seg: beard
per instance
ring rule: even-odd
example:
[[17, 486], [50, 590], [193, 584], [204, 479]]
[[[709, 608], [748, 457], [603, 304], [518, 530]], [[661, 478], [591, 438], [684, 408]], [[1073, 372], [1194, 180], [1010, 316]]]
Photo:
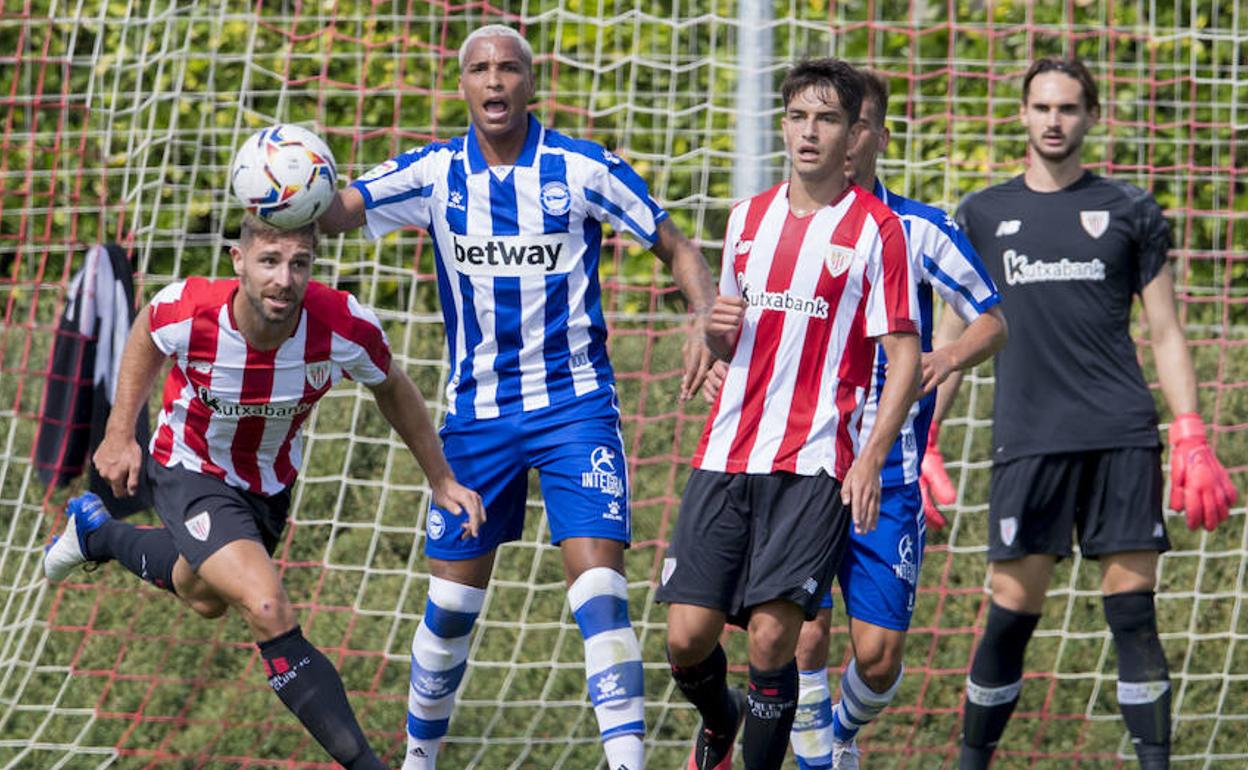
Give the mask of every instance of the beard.
[[247, 300], [257, 315], [267, 323], [276, 325], [287, 322], [296, 313], [302, 309], [301, 303], [292, 301], [284, 311], [273, 311], [266, 306], [262, 295], [255, 293], [244, 284], [241, 288]]
[[1072, 141], [1063, 147], [1055, 150], [1045, 148], [1041, 143], [1034, 140], [1029, 140], [1030, 147], [1036, 155], [1045, 160], [1050, 162], [1059, 163], [1064, 161], [1081, 151], [1083, 141], [1081, 137], [1078, 140]]

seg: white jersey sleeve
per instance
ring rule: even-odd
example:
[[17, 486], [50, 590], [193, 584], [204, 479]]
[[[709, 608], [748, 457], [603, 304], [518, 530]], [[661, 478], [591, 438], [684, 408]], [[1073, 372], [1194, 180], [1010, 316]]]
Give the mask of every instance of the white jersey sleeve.
[[926, 218], [911, 218], [909, 234], [912, 252], [920, 263], [922, 274], [941, 298], [968, 324], [1001, 301], [996, 288], [971, 243], [951, 219], [939, 222]]
[[186, 281], [179, 281], [163, 288], [154, 296], [148, 306], [149, 334], [156, 347], [167, 356], [179, 356], [187, 352], [190, 333], [191, 317], [182, 306], [183, 293], [186, 286]]
[[669, 215], [650, 195], [646, 182], [629, 164], [609, 151], [592, 142], [578, 141], [578, 150], [587, 155], [598, 154], [599, 158], [590, 160], [583, 190], [587, 211], [597, 220], [609, 223], [617, 232], [629, 232], [648, 249], [658, 240], [658, 226]]
[[371, 169], [351, 184], [364, 198], [366, 213], [365, 234], [371, 239], [379, 238], [394, 230], [407, 226], [429, 229], [435, 213], [433, 209], [435, 180], [451, 153], [445, 144], [435, 144], [406, 152]]
[[333, 358], [353, 380], [369, 386], [376, 386], [384, 382], [389, 373], [390, 352], [387, 339], [378, 318], [372, 310], [358, 302], [352, 294], [347, 296], [347, 307], [354, 322], [349, 325], [350, 331], [345, 335], [335, 334], [333, 340]]

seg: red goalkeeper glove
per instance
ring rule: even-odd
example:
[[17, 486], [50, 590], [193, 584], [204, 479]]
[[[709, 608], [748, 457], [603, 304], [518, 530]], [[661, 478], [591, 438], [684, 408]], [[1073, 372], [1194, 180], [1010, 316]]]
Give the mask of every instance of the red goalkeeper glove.
[[1208, 531], [1212, 531], [1228, 517], [1230, 506], [1237, 501], [1237, 492], [1230, 480], [1229, 475], [1217, 459], [1205, 440], [1206, 428], [1200, 416], [1194, 412], [1176, 416], [1168, 431], [1171, 448], [1171, 487], [1170, 508], [1185, 512], [1189, 529], [1194, 530], [1202, 526]]
[[921, 462], [920, 479], [919, 483], [927, 526], [937, 531], [946, 525], [947, 521], [935, 504], [948, 505], [956, 501], [956, 490], [947, 473], [938, 443], [939, 427], [933, 425], [929, 433], [924, 455]]

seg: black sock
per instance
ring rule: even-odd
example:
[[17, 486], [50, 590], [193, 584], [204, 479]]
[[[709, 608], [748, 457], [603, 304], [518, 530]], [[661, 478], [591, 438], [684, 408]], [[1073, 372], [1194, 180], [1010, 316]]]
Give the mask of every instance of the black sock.
[[968, 679], [966, 704], [964, 708], [961, 747], [960, 770], [983, 770], [987, 768], [997, 744], [1016, 705], [1021, 689], [1025, 648], [1039, 620], [1040, 615], [1014, 612], [991, 603], [986, 628], [975, 654]]
[[689, 701], [697, 708], [703, 719], [704, 727], [717, 736], [735, 734], [738, 716], [726, 684], [727, 662], [723, 648], [717, 644], [711, 654], [701, 662], [689, 667], [680, 667], [670, 663], [673, 678], [677, 686]]
[[778, 669], [762, 671], [751, 665], [749, 671], [748, 709], [745, 720], [743, 750], [744, 765], [747, 770], [779, 770], [783, 763], [796, 713], [799, 688], [799, 676], [796, 661], [792, 660]]
[[300, 626], [272, 639], [258, 643], [270, 685], [283, 703], [335, 760], [349, 770], [386, 770], [368, 744], [352, 710], [340, 677], [330, 661], [303, 637]]
[[175, 593], [173, 582], [173, 569], [179, 555], [169, 531], [162, 527], [139, 527], [114, 519], [108, 519], [95, 531], [88, 535], [85, 542], [88, 559], [99, 562], [115, 559], [135, 575], [159, 588]]
[[1110, 594], [1103, 598], [1104, 612], [1116, 646], [1119, 672], [1118, 697], [1121, 712], [1132, 738], [1142, 770], [1162, 770], [1169, 766], [1171, 709], [1171, 695], [1168, 666], [1157, 630], [1153, 591]]

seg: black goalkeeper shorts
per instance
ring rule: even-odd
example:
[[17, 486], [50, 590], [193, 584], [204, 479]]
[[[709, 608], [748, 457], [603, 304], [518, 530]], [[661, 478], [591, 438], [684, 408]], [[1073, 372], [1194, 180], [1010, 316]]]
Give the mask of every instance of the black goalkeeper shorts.
[[1029, 456], [994, 465], [991, 476], [988, 561], [1007, 561], [1033, 554], [1048, 554], [1063, 558], [1072, 554], [1072, 535], [1077, 533], [1082, 554], [1093, 559], [1100, 555], [1143, 550], [1163, 552], [1171, 548], [1163, 517], [1160, 448], [1125, 448], [1121, 449]]

